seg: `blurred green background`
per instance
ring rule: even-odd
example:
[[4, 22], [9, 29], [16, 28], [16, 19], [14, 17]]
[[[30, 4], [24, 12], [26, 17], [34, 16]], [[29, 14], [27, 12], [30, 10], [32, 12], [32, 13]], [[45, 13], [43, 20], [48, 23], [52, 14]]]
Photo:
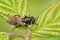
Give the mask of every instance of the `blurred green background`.
[[[28, 6], [30, 13], [31, 16], [37, 17], [47, 8], [50, 4], [58, 2], [60, 0], [28, 0]], [[11, 30], [14, 26], [7, 24], [6, 21], [2, 20], [4, 19], [0, 17], [0, 32], [7, 32], [11, 31]], [[54, 37], [56, 38], [41, 38], [44, 40], [60, 40], [60, 38]], [[19, 29], [15, 29], [15, 31], [19, 31]]]

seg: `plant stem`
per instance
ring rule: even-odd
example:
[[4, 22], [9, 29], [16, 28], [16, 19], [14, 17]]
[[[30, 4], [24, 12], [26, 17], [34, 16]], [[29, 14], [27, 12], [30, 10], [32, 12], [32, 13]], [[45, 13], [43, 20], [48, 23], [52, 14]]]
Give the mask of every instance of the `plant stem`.
[[12, 35], [17, 36], [24, 38], [24, 37], [23, 33], [17, 32], [8, 32], [7, 35], [12, 36]]
[[30, 29], [28, 28], [26, 29], [26, 33], [24, 39], [25, 40], [31, 40], [31, 37], [32, 33]]
[[12, 36], [12, 35], [21, 37], [25, 40], [31, 40], [31, 37], [32, 33], [30, 29], [28, 27], [26, 30], [26, 33], [24, 34], [20, 32], [8, 32], [7, 35]]

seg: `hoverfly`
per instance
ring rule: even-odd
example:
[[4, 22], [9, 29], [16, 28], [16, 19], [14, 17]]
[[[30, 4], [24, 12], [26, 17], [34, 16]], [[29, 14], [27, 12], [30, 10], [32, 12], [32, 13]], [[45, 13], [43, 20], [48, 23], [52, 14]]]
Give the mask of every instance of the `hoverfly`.
[[35, 18], [33, 16], [29, 17], [28, 16], [20, 17], [20, 15], [15, 15], [12, 19], [8, 20], [7, 19], [7, 23], [12, 24], [10, 25], [15, 25], [16, 27], [25, 26], [27, 27], [28, 25], [35, 24]]

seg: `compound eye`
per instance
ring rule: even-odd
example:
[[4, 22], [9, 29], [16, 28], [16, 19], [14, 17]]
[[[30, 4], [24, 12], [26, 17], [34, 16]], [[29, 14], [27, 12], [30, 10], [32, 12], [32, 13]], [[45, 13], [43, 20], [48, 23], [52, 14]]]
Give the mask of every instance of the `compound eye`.
[[36, 23], [35, 22], [35, 19], [32, 15], [31, 20], [32, 24]]

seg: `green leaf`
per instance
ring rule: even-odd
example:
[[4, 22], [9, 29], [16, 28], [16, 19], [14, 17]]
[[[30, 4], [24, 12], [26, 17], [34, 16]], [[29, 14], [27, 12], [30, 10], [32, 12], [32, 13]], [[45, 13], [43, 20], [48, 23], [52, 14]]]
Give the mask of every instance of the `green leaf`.
[[23, 40], [23, 38], [16, 36], [9, 36], [9, 40]]
[[[38, 36], [38, 37], [60, 37], [60, 2], [50, 5], [39, 17], [37, 21], [38, 24], [37, 26], [36, 25], [34, 26], [35, 28], [33, 29], [33, 35]], [[36, 27], [35, 26], [36, 26]]]
[[15, 15], [26, 16], [24, 15], [29, 15], [29, 12], [27, 8], [27, 0], [0, 0], [0, 16], [6, 20], [7, 19], [11, 18]]
[[0, 32], [0, 40], [8, 40], [9, 39], [8, 35], [4, 32]]

